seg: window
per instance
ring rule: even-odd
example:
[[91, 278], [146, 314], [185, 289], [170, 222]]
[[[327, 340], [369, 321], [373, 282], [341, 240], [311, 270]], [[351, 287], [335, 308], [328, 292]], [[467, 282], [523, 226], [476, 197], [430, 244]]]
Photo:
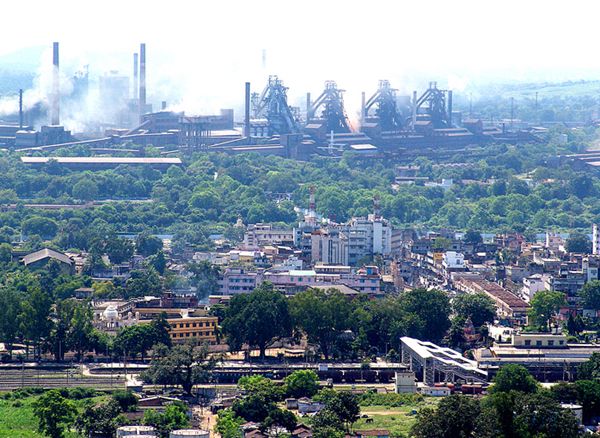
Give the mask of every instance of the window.
[[553, 340], [549, 340], [548, 342], [548, 346], [554, 346], [554, 342]]
[[193, 323], [192, 326], [192, 327], [196, 328], [194, 327], [197, 327], [197, 323]]
[[559, 343], [559, 345], [564, 345], [564, 341], [562, 340], [560, 340]]
[[190, 336], [190, 335], [189, 331], [188, 333], [185, 334], [187, 338], [188, 337]]
[[541, 340], [537, 340], [536, 342], [536, 346], [542, 346], [542, 342]]
[[524, 343], [525, 346], [530, 346], [531, 344], [531, 340], [525, 340]]
[[190, 324], [188, 323], [186, 323], [185, 326], [187, 328], [189, 328]]

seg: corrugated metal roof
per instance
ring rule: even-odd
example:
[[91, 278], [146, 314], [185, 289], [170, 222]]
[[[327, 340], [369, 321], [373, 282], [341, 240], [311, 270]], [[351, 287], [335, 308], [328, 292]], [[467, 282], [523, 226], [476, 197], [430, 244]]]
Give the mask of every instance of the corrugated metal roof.
[[52, 258], [72, 266], [73, 261], [66, 255], [48, 248], [44, 248], [44, 249], [31, 253], [23, 257], [23, 262], [26, 266], [32, 263], [42, 260], [46, 258]]

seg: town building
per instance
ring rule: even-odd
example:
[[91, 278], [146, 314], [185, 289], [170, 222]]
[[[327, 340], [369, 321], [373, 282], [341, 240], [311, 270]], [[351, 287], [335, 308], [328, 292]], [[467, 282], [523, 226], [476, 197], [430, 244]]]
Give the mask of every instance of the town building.
[[543, 382], [562, 381], [572, 381], [576, 379], [578, 366], [589, 359], [593, 353], [600, 353], [600, 345], [579, 343], [575, 344], [568, 343], [567, 337], [560, 333], [532, 333], [523, 332], [512, 334], [510, 343], [501, 343], [495, 342], [490, 348], [482, 348], [475, 350], [474, 355], [479, 367], [489, 372], [491, 378], [502, 365], [510, 363], [522, 365], [528, 369], [536, 379]]
[[494, 301], [497, 310], [497, 314], [500, 319], [507, 320], [510, 324], [525, 325], [527, 321], [527, 311], [530, 305], [522, 299], [498, 284], [484, 279], [480, 276], [476, 274], [463, 274], [456, 274], [453, 278], [454, 288], [460, 292], [473, 294], [478, 293], [484, 293]]
[[258, 249], [267, 245], [293, 245], [294, 241], [294, 229], [289, 229], [277, 228], [270, 224], [257, 223], [259, 224], [249, 224], [244, 235], [243, 247], [247, 249]]

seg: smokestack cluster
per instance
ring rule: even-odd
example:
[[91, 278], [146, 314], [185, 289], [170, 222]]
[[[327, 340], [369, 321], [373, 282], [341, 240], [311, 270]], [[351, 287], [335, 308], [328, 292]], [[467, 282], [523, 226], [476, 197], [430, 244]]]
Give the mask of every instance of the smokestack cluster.
[[140, 75], [139, 96], [139, 100], [140, 118], [146, 111], [146, 47], [145, 43], [141, 43], [140, 48], [140, 64], [139, 71]]
[[53, 79], [52, 83], [51, 108], [51, 125], [60, 125], [60, 117], [59, 110], [60, 102], [59, 71], [59, 43], [54, 41], [53, 46]]
[[244, 128], [244, 136], [248, 138], [250, 137], [250, 97], [251, 99], [250, 90], [250, 82], [246, 82], [245, 85], [245, 105]]

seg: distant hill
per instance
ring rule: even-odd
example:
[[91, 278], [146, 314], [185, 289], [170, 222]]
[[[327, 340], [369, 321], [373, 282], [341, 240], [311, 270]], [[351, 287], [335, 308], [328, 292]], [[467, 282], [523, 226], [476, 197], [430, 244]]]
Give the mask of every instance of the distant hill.
[[23, 49], [0, 56], [0, 95], [15, 94], [19, 88], [27, 89], [32, 87], [34, 77], [39, 66], [42, 55], [46, 48], [42, 46], [36, 46]]

